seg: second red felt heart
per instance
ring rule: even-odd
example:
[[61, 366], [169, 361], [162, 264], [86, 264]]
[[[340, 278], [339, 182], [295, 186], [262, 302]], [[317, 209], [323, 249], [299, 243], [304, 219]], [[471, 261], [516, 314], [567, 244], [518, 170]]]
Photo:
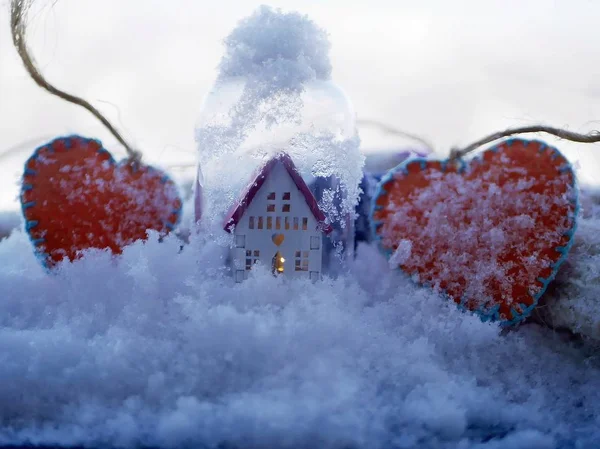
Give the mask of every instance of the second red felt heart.
[[529, 315], [548, 285], [554, 278], [572, 243], [578, 207], [575, 176], [568, 161], [555, 149], [541, 142], [513, 139], [495, 146], [469, 162], [445, 162], [420, 159], [407, 162], [391, 172], [381, 181], [372, 212], [373, 231], [381, 248], [389, 255], [391, 264], [398, 266], [418, 282], [443, 292], [456, 302], [488, 319], [500, 320], [505, 324], [517, 323]]

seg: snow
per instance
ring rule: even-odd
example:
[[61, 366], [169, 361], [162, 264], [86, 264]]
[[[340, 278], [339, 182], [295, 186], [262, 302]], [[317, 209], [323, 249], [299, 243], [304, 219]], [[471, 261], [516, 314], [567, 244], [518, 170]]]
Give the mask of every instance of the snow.
[[308, 184], [315, 177], [336, 177], [340, 182], [340, 193], [332, 186], [324, 197], [329, 198], [335, 194], [343, 199], [338, 206], [324, 202], [320, 205], [332, 223], [344, 224], [343, 217], [353, 212], [359, 197], [364, 157], [360, 152], [353, 108], [345, 92], [331, 80], [330, 44], [327, 33], [306, 16], [264, 6], [259, 8], [249, 17], [241, 21], [225, 40], [225, 53], [221, 61], [215, 85], [204, 101], [195, 133], [203, 179], [203, 219], [208, 223], [218, 224], [257, 170], [270, 158], [283, 150], [289, 154]]
[[330, 79], [332, 68], [329, 58], [330, 43], [327, 33], [306, 16], [295, 12], [286, 13], [262, 5], [250, 17], [243, 19], [225, 40], [226, 50], [220, 65], [220, 78], [254, 75], [262, 78], [266, 72], [274, 72], [281, 76], [277, 77], [278, 87], [294, 89], [301, 83], [315, 78], [323, 80]]
[[600, 343], [600, 317], [598, 313], [598, 301], [600, 294], [600, 217], [598, 190], [590, 192], [582, 191], [583, 214], [584, 218], [580, 219], [575, 237], [575, 241], [571, 253], [564, 266], [558, 274], [555, 284], [545, 297], [544, 305], [536, 311], [537, 316], [540, 321], [554, 328], [565, 328], [582, 335], [597, 347]]
[[411, 255], [412, 245], [412, 241], [404, 239], [398, 242], [398, 246], [389, 259], [388, 262], [390, 269], [394, 269], [408, 261]]
[[7, 237], [11, 233], [13, 229], [19, 226], [21, 219], [21, 217], [19, 213], [15, 211], [0, 211], [0, 239]]
[[599, 443], [600, 392], [597, 387], [598, 363], [594, 355], [564, 342], [553, 332], [532, 323], [501, 337], [499, 327], [479, 320], [387, 268], [387, 261], [371, 246], [361, 246], [350, 276], [315, 284], [300, 280], [285, 281], [257, 268], [246, 282], [236, 285], [226, 272], [222, 248], [195, 235], [184, 249], [173, 235], [159, 243], [156, 234], [146, 243], [132, 244], [115, 260], [102, 251], [93, 251], [74, 263], [62, 265], [56, 274], [48, 275], [36, 260], [27, 237], [18, 230], [0, 244], [0, 444], [44, 444], [133, 447], [137, 445], [171, 448], [186, 446], [214, 447], [224, 442], [240, 448], [355, 447], [515, 448], [594, 447]]

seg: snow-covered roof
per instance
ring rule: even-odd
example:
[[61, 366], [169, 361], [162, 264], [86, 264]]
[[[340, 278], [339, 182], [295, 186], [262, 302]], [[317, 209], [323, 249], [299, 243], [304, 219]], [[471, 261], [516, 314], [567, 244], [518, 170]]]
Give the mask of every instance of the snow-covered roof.
[[290, 156], [286, 153], [280, 153], [267, 162], [260, 170], [258, 174], [255, 178], [247, 187], [240, 199], [233, 205], [224, 222], [224, 230], [228, 232], [232, 231], [242, 217], [267, 178], [278, 163], [282, 164], [303, 196], [311, 212], [318, 223], [321, 231], [328, 234], [332, 231], [331, 225], [326, 222], [326, 216], [319, 207], [317, 201], [300, 174], [296, 168]]

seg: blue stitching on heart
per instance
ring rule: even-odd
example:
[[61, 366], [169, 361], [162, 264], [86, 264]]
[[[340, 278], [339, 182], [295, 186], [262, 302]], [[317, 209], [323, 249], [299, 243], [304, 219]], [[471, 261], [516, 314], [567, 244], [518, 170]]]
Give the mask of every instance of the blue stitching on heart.
[[[567, 161], [565, 165], [560, 167], [559, 173], [570, 171], [572, 175], [572, 186], [574, 193], [571, 203], [574, 207], [573, 213], [568, 216], [572, 223], [571, 227], [563, 235], [570, 237], [567, 245], [554, 249], [562, 255], [559, 259], [551, 265], [552, 272], [548, 278], [539, 278], [538, 281], [542, 283], [542, 287], [538, 293], [532, 296], [533, 300], [533, 305], [518, 304], [522, 310], [520, 314], [512, 307], [513, 320], [500, 320], [499, 305], [486, 309], [482, 306], [472, 312], [465, 307], [466, 299], [462, 298], [457, 306], [461, 310], [477, 314], [483, 322], [492, 321], [500, 321], [501, 326], [506, 327], [518, 324], [528, 317], [536, 306], [550, 284], [555, 278], [561, 265], [566, 261], [568, 254], [574, 243], [574, 237], [577, 227], [577, 219], [580, 209], [577, 180], [572, 166], [559, 150], [541, 141], [516, 138], [511, 138], [497, 144], [486, 150], [496, 153], [503, 147], [509, 147], [517, 142], [526, 147], [530, 144], [539, 145], [539, 152], [552, 151], [552, 161], [561, 156]], [[379, 197], [388, 193], [384, 187], [388, 182], [392, 181], [395, 174], [399, 172], [408, 174], [407, 165], [418, 162], [421, 170], [427, 167], [428, 159], [416, 157], [408, 159], [390, 170], [380, 179], [373, 196], [370, 214], [370, 223], [372, 238], [381, 252], [389, 259], [392, 255], [393, 251], [382, 246], [382, 239], [377, 232], [385, 223], [374, 219], [374, 213], [383, 208], [376, 203]], [[482, 163], [483, 152], [467, 162], [461, 159], [452, 162], [461, 164], [457, 173], [463, 173], [472, 162]], [[441, 171], [445, 172], [450, 160], [441, 160]], [[427, 287], [426, 283], [415, 282], [418, 286]], [[407, 276], [413, 279], [414, 274], [403, 272]], [[448, 294], [442, 291], [442, 295], [452, 300]]]
[[[40, 152], [43, 150], [54, 153], [53, 145], [62, 141], [66, 149], [71, 149], [74, 145], [74, 141], [84, 143], [96, 143], [99, 147], [96, 153], [109, 155], [107, 161], [112, 165], [118, 165], [110, 152], [104, 148], [100, 140], [87, 138], [75, 134], [66, 136], [58, 137], [47, 143], [36, 148], [33, 153], [26, 161], [24, 165], [24, 176], [35, 177], [38, 173], [28, 168], [28, 164], [39, 157]], [[38, 225], [39, 221], [27, 219], [27, 211], [35, 207], [36, 202], [34, 201], [23, 203], [23, 193], [30, 191], [34, 188], [33, 184], [22, 182], [20, 196], [21, 209], [25, 222], [25, 230], [33, 246], [36, 257], [47, 271], [50, 272], [50, 268], [47, 261], [50, 255], [38, 248], [46, 241], [42, 238], [38, 239], [34, 239], [31, 235], [30, 231]], [[172, 210], [171, 214], [176, 216], [173, 223], [167, 220], [165, 222], [166, 227], [172, 232], [181, 221], [183, 205], [183, 201], [178, 192], [179, 207]], [[154, 167], [148, 167], [150, 171], [157, 171], [163, 174], [161, 181], [164, 183], [170, 182], [176, 185], [174, 181], [165, 173]], [[119, 164], [126, 163], [128, 160], [123, 160]]]

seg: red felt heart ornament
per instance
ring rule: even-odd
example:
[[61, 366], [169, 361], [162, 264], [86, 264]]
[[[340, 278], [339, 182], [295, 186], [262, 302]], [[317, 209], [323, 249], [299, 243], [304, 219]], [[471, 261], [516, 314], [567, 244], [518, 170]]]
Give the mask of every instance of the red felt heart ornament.
[[175, 184], [162, 172], [150, 166], [135, 162], [124, 161], [117, 164], [108, 151], [104, 149], [99, 141], [74, 136], [56, 139], [38, 148], [25, 164], [21, 193], [21, 203], [27, 231], [45, 265], [50, 268], [65, 259], [74, 260], [81, 256], [81, 251], [92, 248], [109, 249], [118, 255], [125, 246], [139, 239], [147, 239], [147, 230], [154, 230], [164, 235], [173, 229], [180, 219], [182, 203]]
[[446, 162], [419, 159], [406, 162], [387, 174], [381, 181], [373, 202], [372, 219], [373, 231], [380, 247], [390, 258], [390, 263], [398, 266], [418, 282], [443, 292], [457, 303], [480, 314], [483, 320], [500, 320], [503, 325], [515, 324], [529, 315], [564, 261], [572, 243], [578, 208], [576, 178], [569, 163], [558, 150], [538, 141], [511, 139], [497, 145], [470, 161]]

